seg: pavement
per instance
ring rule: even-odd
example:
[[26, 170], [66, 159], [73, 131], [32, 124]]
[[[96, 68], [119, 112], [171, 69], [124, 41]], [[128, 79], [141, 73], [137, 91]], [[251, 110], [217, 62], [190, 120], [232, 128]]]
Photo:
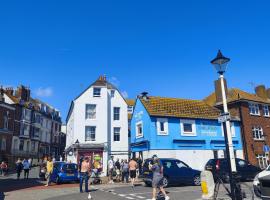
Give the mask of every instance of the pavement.
[[[38, 168], [33, 168], [30, 173], [30, 177], [28, 180], [22, 179], [17, 181], [14, 173], [6, 177], [0, 177], [0, 200], [63, 200], [79, 200], [88, 199], [88, 193], [79, 193], [79, 187], [78, 183], [64, 184], [58, 185], [54, 184], [49, 187], [44, 187], [45, 182], [40, 180], [37, 176], [38, 172]], [[152, 192], [152, 188], [144, 186], [144, 184], [139, 183], [133, 188], [128, 184], [114, 183], [116, 184], [104, 184], [100, 185], [90, 186], [91, 194], [94, 200], [151, 200]], [[165, 188], [171, 200], [197, 200], [201, 199], [201, 188], [194, 186], [180, 186], [174, 187]], [[226, 194], [224, 189], [219, 197], [220, 200], [224, 200], [229, 199]]]

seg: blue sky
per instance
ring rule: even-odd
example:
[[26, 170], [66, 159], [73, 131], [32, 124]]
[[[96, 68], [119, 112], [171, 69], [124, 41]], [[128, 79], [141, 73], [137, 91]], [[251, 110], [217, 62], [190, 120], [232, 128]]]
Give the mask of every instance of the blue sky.
[[270, 22], [269, 1], [260, 1], [260, 3], [253, 1], [179, 1], [161, 1], [157, 0], [151, 1], [114, 0], [110, 1], [69, 0], [13, 1], [0, 1], [0, 67], [1, 73], [0, 84], [7, 86], [16, 86], [20, 83], [31, 87], [34, 95], [49, 103], [60, 110], [64, 120], [71, 101], [101, 74], [105, 74], [124, 92], [131, 98], [135, 98], [140, 92], [147, 91], [152, 95], [200, 99], [206, 96], [214, 89], [213, 82], [218, 76], [210, 64], [210, 60], [216, 56], [217, 50], [221, 49], [224, 55], [231, 58], [230, 66], [226, 75], [229, 86], [240, 88], [250, 92], [254, 90], [252, 84], [264, 84], [270, 87]]

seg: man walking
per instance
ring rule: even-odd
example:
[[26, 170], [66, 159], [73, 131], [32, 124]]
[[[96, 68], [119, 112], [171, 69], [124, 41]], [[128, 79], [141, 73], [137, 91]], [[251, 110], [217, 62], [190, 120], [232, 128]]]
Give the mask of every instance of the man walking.
[[30, 164], [27, 159], [24, 159], [23, 164], [24, 175], [24, 179], [28, 179], [29, 178]]
[[90, 170], [91, 168], [90, 164], [89, 159], [88, 157], [84, 157], [82, 163], [81, 162], [80, 175], [80, 193], [83, 193], [83, 188], [82, 190], [83, 182], [85, 182], [85, 192], [89, 192], [88, 187], [88, 183]]
[[20, 158], [19, 157], [16, 163], [16, 166], [17, 180], [21, 179], [20, 178], [21, 172], [23, 168], [22, 162]]
[[135, 158], [132, 158], [130, 162], [129, 163], [129, 172], [131, 180], [131, 184], [134, 189], [134, 184], [136, 176], [137, 162], [136, 163]]
[[49, 156], [47, 161], [46, 168], [46, 174], [47, 184], [44, 186], [48, 187], [50, 183], [51, 179], [51, 177], [53, 170], [53, 163], [51, 157]]

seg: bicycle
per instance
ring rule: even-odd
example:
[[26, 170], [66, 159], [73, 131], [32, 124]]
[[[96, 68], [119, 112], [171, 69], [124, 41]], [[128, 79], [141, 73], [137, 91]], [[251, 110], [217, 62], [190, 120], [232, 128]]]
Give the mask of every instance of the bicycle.
[[[252, 187], [245, 183], [239, 181], [241, 180], [237, 179], [235, 184], [237, 188], [238, 191], [240, 191], [240, 196], [237, 197], [237, 199], [242, 200], [254, 200], [254, 192]], [[223, 187], [226, 191], [229, 198], [232, 198], [232, 194], [228, 186], [227, 187], [223, 180], [220, 176], [216, 175], [216, 179], [214, 193], [214, 200], [218, 200], [218, 196], [220, 188], [220, 185], [224, 186]]]

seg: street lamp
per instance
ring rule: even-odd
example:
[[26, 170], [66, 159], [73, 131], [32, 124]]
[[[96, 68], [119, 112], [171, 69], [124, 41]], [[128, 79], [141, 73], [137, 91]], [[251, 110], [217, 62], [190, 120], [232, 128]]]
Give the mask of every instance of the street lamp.
[[225, 90], [224, 81], [224, 74], [226, 71], [230, 59], [223, 56], [220, 50], [219, 49], [217, 56], [211, 62], [211, 64], [213, 64], [219, 75], [219, 77], [221, 84], [222, 95], [223, 107], [223, 112], [221, 115], [221, 121], [223, 124], [225, 142], [227, 159], [228, 159], [229, 163], [229, 168], [230, 184], [232, 196], [232, 200], [241, 199], [241, 195], [239, 195], [239, 192], [237, 188], [235, 180], [233, 176], [237, 173], [235, 159], [233, 147], [231, 130], [230, 121], [230, 115], [228, 111], [228, 109]]

